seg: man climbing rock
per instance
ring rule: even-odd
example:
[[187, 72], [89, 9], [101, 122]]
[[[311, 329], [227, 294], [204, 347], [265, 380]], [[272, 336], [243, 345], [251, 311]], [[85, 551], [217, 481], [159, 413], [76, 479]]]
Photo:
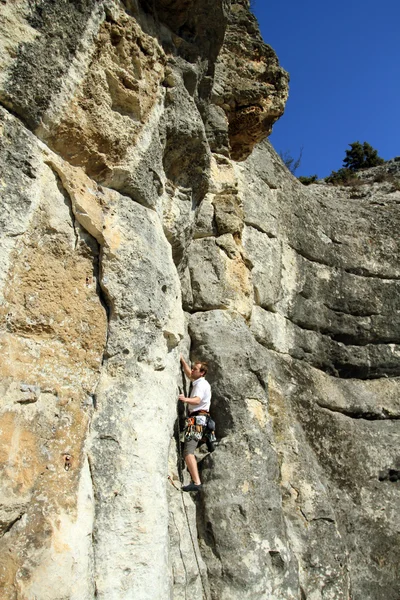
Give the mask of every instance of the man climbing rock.
[[202, 487], [198, 469], [197, 462], [194, 452], [198, 444], [202, 437], [209, 415], [209, 411], [211, 399], [211, 386], [205, 378], [207, 371], [207, 363], [196, 361], [191, 369], [182, 356], [180, 358], [184, 373], [192, 382], [192, 388], [190, 393], [190, 397], [186, 397], [182, 394], [179, 395], [179, 400], [188, 404], [189, 413], [186, 425], [185, 433], [184, 456], [192, 481], [189, 485], [182, 487], [182, 490], [186, 492], [196, 492], [200, 491]]

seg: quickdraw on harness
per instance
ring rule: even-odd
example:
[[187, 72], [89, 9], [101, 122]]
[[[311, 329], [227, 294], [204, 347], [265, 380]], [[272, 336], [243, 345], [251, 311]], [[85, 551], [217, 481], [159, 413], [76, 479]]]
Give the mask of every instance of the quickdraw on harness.
[[200, 410], [193, 413], [185, 419], [184, 438], [188, 441], [193, 439], [199, 441], [204, 440], [207, 444], [208, 450], [213, 453], [214, 449], [213, 445], [216, 440], [215, 433], [215, 423], [211, 418], [209, 412]]

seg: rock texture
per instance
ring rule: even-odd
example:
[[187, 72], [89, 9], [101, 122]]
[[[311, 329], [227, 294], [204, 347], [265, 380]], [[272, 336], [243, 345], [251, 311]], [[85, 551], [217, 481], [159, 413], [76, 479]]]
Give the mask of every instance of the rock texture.
[[[362, 174], [361, 184], [349, 189], [318, 184], [304, 188], [287, 170], [265, 138], [285, 107], [288, 79], [271, 48], [263, 44], [247, 0], [79, 0], [15, 1], [0, 4], [0, 188], [1, 192], [0, 311], [1, 382], [0, 461], [0, 577], [3, 600], [185, 600], [190, 597], [218, 600], [399, 600], [400, 363], [399, 173], [396, 160]], [[196, 498], [180, 493], [179, 391], [188, 390], [179, 368], [179, 354], [209, 361], [218, 444], [213, 454], [198, 450], [204, 492]]]

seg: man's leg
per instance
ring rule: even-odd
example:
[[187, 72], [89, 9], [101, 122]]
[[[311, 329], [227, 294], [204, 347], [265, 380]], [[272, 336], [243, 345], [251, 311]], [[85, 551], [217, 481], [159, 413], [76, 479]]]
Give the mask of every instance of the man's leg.
[[200, 485], [201, 483], [199, 474], [198, 469], [196, 457], [192, 454], [187, 454], [185, 457], [185, 461], [192, 479], [193, 481], [196, 485]]
[[196, 458], [194, 454], [196, 448], [198, 444], [197, 440], [191, 439], [193, 440], [185, 441], [184, 450], [184, 455], [185, 461], [192, 479], [192, 483], [186, 486], [182, 486], [182, 491], [187, 492], [198, 491], [202, 488], [198, 470], [197, 462]]

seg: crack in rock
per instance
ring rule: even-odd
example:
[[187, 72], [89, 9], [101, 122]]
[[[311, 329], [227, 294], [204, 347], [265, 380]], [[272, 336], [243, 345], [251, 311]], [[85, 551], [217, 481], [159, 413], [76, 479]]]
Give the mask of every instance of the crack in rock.
[[319, 407], [334, 413], [338, 413], [350, 418], [358, 420], [358, 419], [371, 421], [384, 420], [400, 420], [400, 415], [394, 415], [389, 413], [386, 409], [382, 409], [381, 413], [376, 413], [369, 411], [364, 411], [360, 409], [356, 410], [356, 409], [353, 410], [340, 407], [336, 407], [325, 405], [320, 402], [315, 402]]

